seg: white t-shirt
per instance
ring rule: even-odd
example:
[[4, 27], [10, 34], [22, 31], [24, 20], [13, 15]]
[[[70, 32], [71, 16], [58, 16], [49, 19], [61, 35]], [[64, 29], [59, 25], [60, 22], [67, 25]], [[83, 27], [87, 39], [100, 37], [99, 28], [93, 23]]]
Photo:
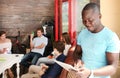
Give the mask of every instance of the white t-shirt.
[[[48, 41], [48, 39], [44, 36], [40, 36], [42, 37], [37, 37], [33, 39], [33, 41], [34, 47], [41, 45], [42, 43], [46, 45], [47, 45]], [[43, 55], [44, 51], [44, 50], [46, 46], [44, 46], [44, 47], [40, 49], [34, 48], [31, 50], [33, 52], [39, 53]]]
[[70, 44], [68, 45], [69, 44], [65, 45], [65, 49], [63, 53], [66, 57], [68, 53], [69, 48], [70, 50], [71, 45]]

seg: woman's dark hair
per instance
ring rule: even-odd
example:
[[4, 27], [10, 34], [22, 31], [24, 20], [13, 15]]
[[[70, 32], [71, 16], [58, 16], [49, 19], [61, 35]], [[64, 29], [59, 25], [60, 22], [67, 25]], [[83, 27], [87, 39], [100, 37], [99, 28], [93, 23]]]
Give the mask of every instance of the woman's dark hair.
[[82, 55], [82, 51], [80, 46], [78, 44], [77, 46], [76, 44], [75, 49], [73, 53], [73, 54], [74, 61], [78, 61], [76, 60], [81, 59]]
[[53, 42], [53, 47], [57, 49], [58, 51], [63, 53], [63, 52], [65, 48], [64, 42], [62, 41], [57, 41]]
[[69, 34], [67, 32], [63, 32], [65, 33], [62, 33], [62, 37], [63, 37], [66, 43], [67, 44], [71, 44], [71, 40]]
[[3, 36], [1, 35], [6, 34], [6, 32], [4, 31], [0, 31], [0, 36]]

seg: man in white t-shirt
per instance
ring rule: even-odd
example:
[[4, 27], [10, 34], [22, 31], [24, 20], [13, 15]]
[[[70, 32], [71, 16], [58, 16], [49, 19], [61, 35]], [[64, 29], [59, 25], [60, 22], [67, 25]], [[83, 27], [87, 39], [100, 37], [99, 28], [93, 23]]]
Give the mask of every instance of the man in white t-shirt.
[[[33, 65], [35, 65], [38, 59], [39, 58], [43, 56], [44, 50], [48, 42], [48, 39], [44, 36], [43, 35], [44, 30], [43, 29], [42, 27], [41, 27], [37, 29], [37, 37], [33, 38], [34, 36], [33, 32], [30, 36], [30, 42], [31, 52], [30, 52], [24, 56], [20, 63], [22, 65], [26, 67], [28, 67], [32, 64]], [[30, 61], [30, 62], [29, 63], [29, 61]]]

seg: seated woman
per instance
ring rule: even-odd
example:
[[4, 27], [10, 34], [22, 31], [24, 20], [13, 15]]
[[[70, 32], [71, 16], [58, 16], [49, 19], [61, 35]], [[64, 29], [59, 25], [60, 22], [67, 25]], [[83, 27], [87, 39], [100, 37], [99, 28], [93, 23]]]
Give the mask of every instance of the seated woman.
[[6, 38], [6, 32], [4, 31], [0, 31], [0, 54], [11, 54], [11, 50], [12, 44], [10, 39]]
[[[76, 45], [76, 46], [71, 47], [71, 49], [70, 49], [68, 54], [64, 62], [73, 66], [76, 68], [77, 68], [83, 65], [83, 62], [80, 60], [77, 59], [81, 59], [82, 53], [81, 51], [80, 53], [80, 46]], [[59, 77], [60, 78], [76, 78], [74, 74], [74, 72], [68, 72], [67, 70], [63, 69]], [[74, 58], [73, 56], [74, 54]]]
[[[56, 63], [52, 64], [51, 64], [48, 69], [45, 73], [46, 74], [40, 74], [40, 72], [42, 69], [46, 67], [47, 66], [43, 66], [43, 68], [39, 67], [41, 66], [36, 66], [34, 65], [30, 66], [29, 70], [31, 68], [34, 70], [30, 70], [34, 73], [31, 74], [29, 71], [27, 74], [22, 75], [22, 77], [20, 78], [40, 78], [42, 75], [42, 78], [57, 78], [57, 76], [61, 73], [62, 67], [60, 66]], [[63, 54], [63, 52], [65, 48], [65, 46], [63, 42], [61, 41], [55, 41], [53, 44], [54, 49], [54, 53], [56, 57], [56, 60], [63, 62], [64, 62], [66, 56]], [[34, 76], [34, 77], [32, 76], [36, 74], [38, 76]], [[36, 67], [38, 69], [35, 70]], [[35, 72], [38, 71], [39, 71], [39, 72]]]
[[[63, 41], [65, 45], [65, 51], [64, 49], [63, 53], [66, 57], [68, 53], [68, 49], [69, 50], [71, 46], [71, 42], [69, 34], [67, 32], [63, 32], [65, 33], [62, 33], [61, 41]], [[55, 55], [53, 50], [52, 54], [47, 57], [43, 57], [39, 58], [36, 64], [36, 65], [40, 65], [40, 63], [51, 64], [55, 63], [54, 62], [53, 60], [55, 60], [53, 59], [57, 57]]]
[[[11, 52], [12, 44], [10, 39], [6, 38], [6, 32], [4, 31], [0, 31], [0, 54], [11, 54]], [[14, 76], [11, 70], [12, 69], [8, 69], [6, 70], [8, 75], [9, 76], [11, 77], [9, 78], [13, 78]]]

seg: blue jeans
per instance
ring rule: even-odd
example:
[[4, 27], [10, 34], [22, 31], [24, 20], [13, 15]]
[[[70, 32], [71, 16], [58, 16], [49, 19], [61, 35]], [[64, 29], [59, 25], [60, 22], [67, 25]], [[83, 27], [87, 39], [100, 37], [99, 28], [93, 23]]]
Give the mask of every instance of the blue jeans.
[[29, 53], [24, 55], [23, 59], [21, 60], [20, 64], [26, 67], [29, 67], [31, 65], [35, 65], [37, 61], [41, 56], [42, 58], [42, 55], [40, 53], [30, 52]]

